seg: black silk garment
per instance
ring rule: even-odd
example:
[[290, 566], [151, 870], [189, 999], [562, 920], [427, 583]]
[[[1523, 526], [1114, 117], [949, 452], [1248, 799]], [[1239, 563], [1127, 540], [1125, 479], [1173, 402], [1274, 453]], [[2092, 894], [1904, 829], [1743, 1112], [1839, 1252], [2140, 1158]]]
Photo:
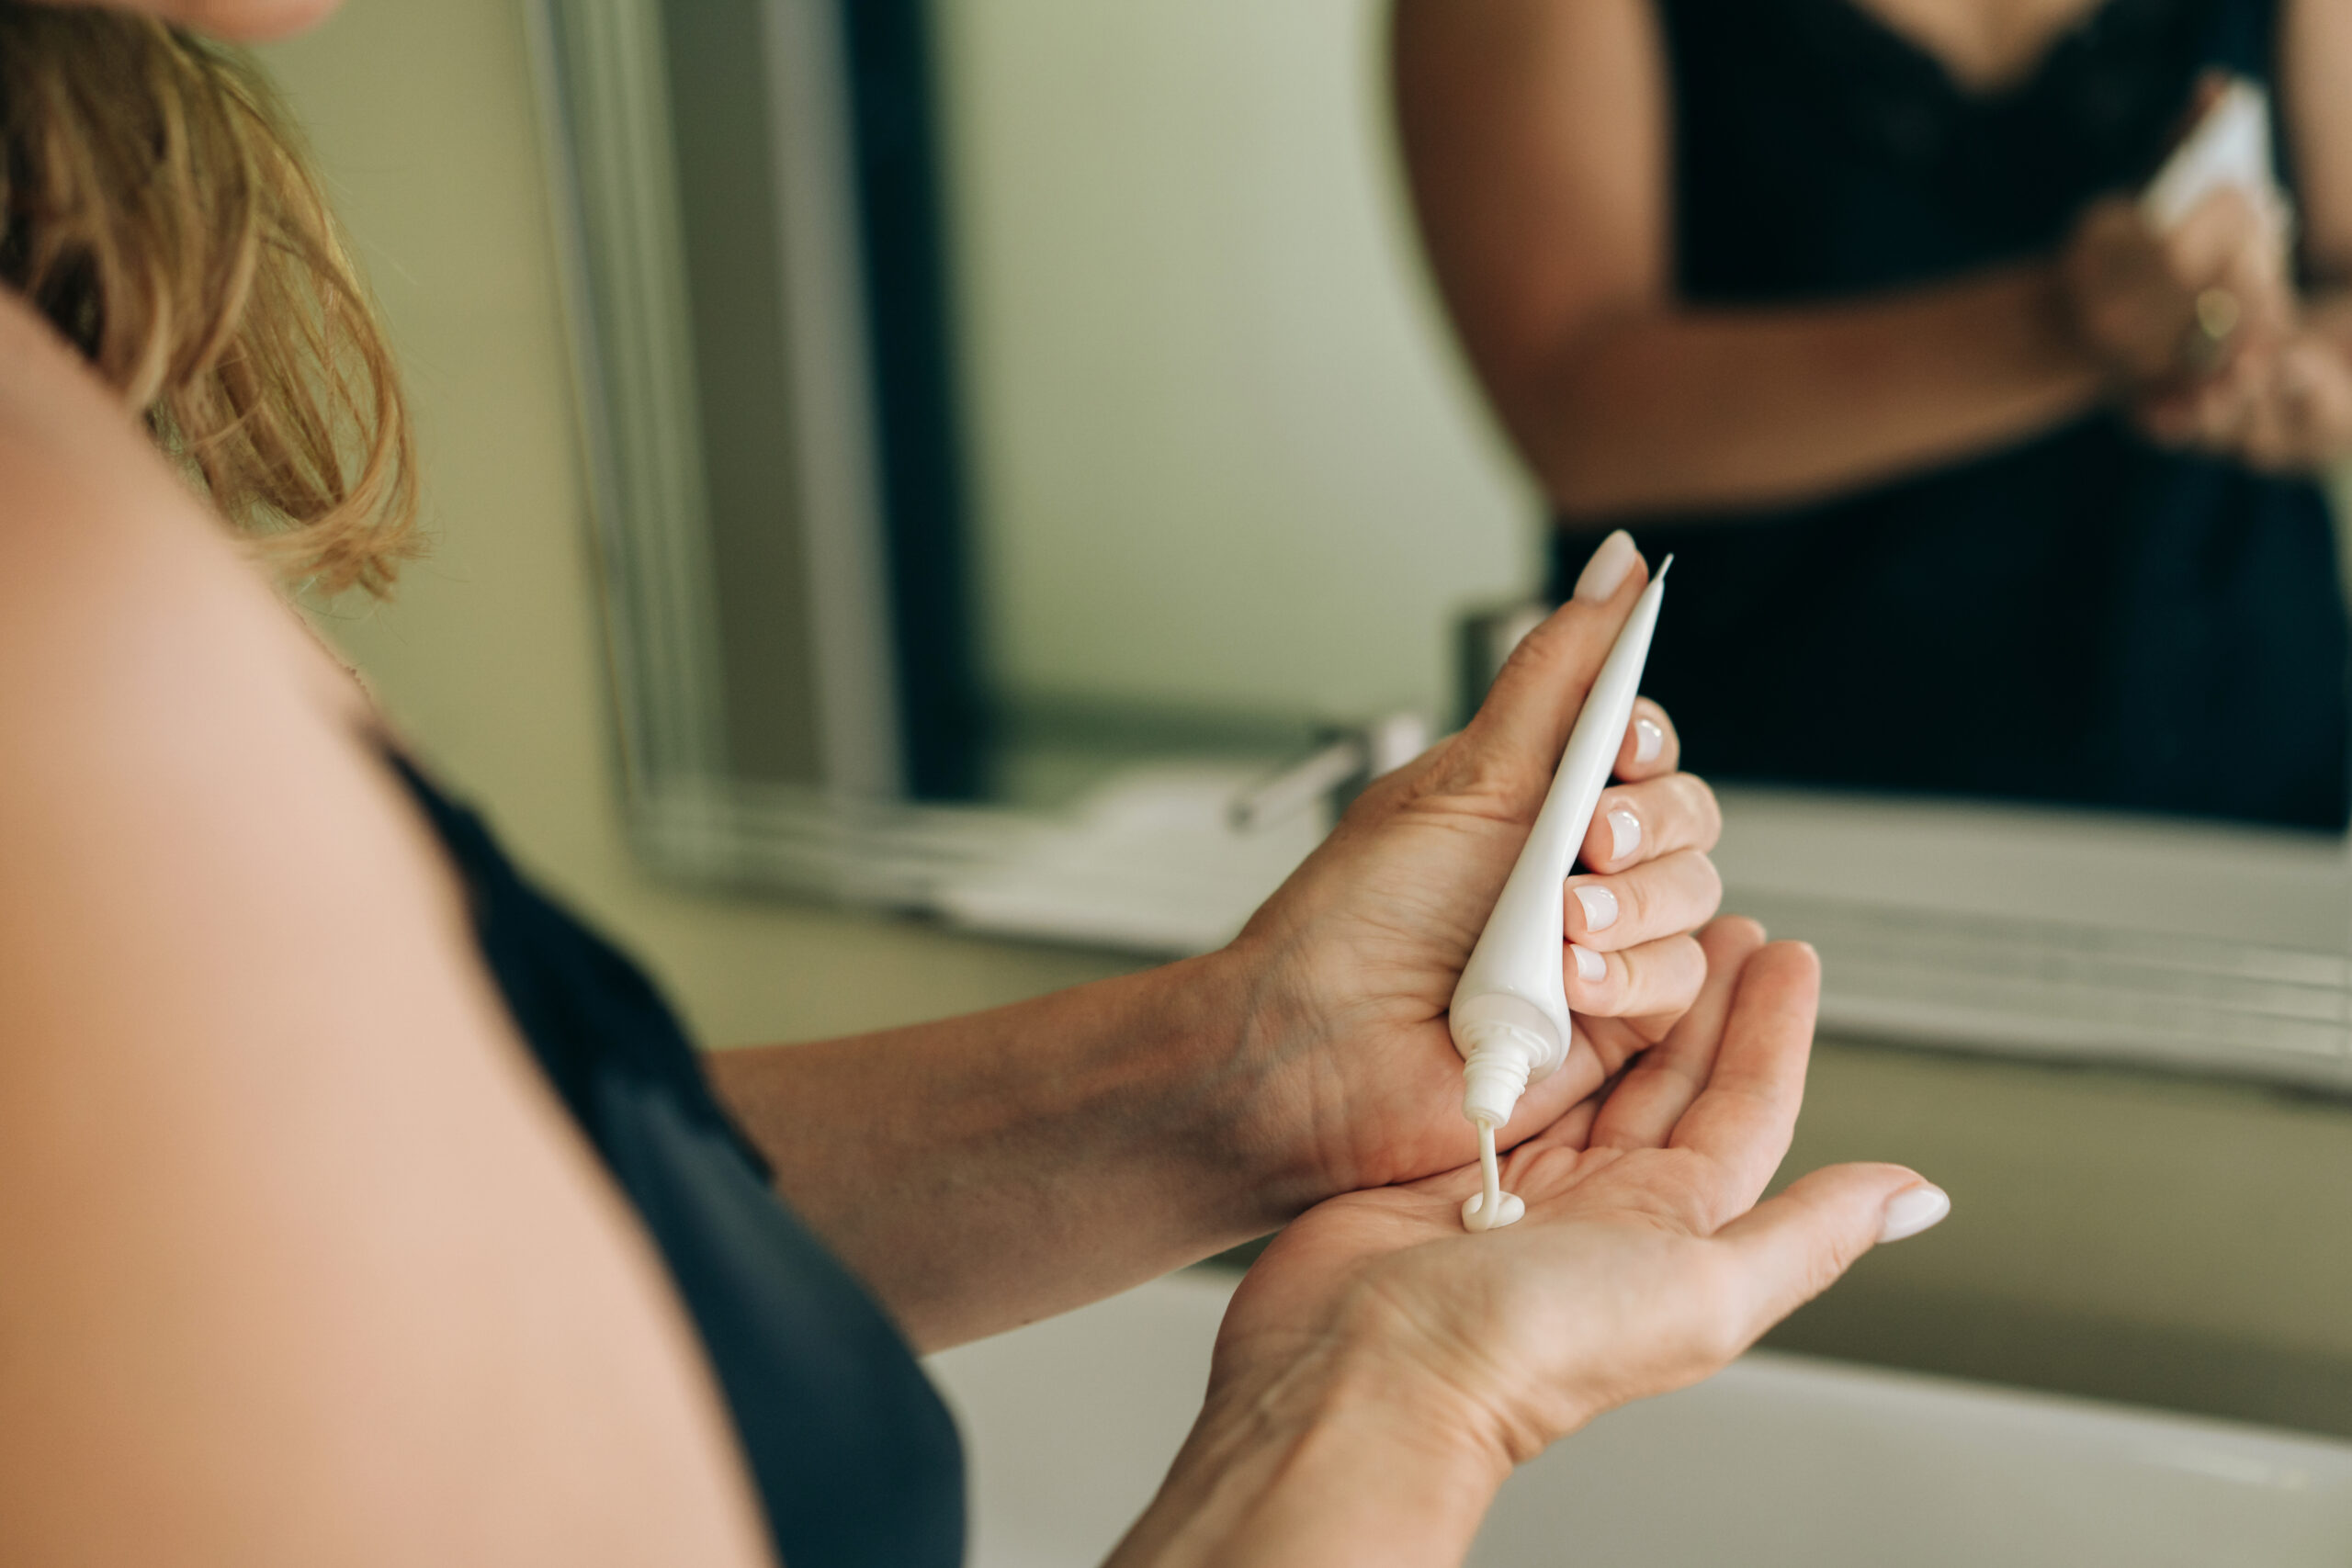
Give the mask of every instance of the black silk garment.
[[[1627, 520], [1649, 558], [1679, 558], [1644, 688], [1674, 713], [1692, 770], [1729, 780], [1997, 795], [2340, 829], [2346, 818], [2346, 633], [2334, 531], [2317, 486], [2146, 444], [2120, 417], [2099, 412], [2004, 450], [1819, 503], [1771, 510]], [[2106, 0], [2015, 86], [1985, 95], [1958, 85], [1939, 62], [1849, 0], [1657, 0], [1670, 70], [1677, 292], [1691, 307], [1768, 307], [1864, 298], [2056, 252], [2094, 197], [2135, 189], [2162, 164], [2209, 69], [2271, 81], [2277, 19], [2272, 0]], [[1562, 535], [1556, 584], [1564, 594], [1599, 533]]]
[[481, 951], [524, 1040], [649, 1231], [687, 1309], [730, 1414], [777, 1552], [789, 1568], [953, 1568], [962, 1557], [965, 1516], [961, 1449], [953, 1420], [891, 1320], [775, 1194], [764, 1162], [721, 1111], [680, 1024], [639, 967], [522, 878], [477, 817], [449, 801], [402, 758], [390, 759], [464, 877]]

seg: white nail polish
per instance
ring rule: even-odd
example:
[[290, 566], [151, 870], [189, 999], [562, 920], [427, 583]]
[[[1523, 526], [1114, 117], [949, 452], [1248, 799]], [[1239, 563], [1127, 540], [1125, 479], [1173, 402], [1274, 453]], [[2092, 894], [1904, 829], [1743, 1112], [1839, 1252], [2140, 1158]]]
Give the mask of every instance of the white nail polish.
[[1579, 576], [1574, 591], [1574, 598], [1588, 603], [1603, 603], [1612, 596], [1638, 559], [1638, 552], [1629, 534], [1621, 529], [1611, 533], [1590, 558]]
[[1664, 739], [1663, 727], [1645, 717], [1636, 719], [1634, 726], [1635, 745], [1634, 759], [1636, 762], [1645, 763], [1656, 761], [1662, 753]]
[[1615, 924], [1619, 915], [1619, 905], [1612, 892], [1605, 886], [1587, 884], [1573, 890], [1582, 908], [1587, 931], [1600, 931]]
[[1889, 1243], [1911, 1237], [1935, 1225], [1948, 1215], [1952, 1206], [1948, 1193], [1931, 1185], [1921, 1185], [1905, 1190], [1889, 1200], [1884, 1210], [1879, 1242]]
[[1578, 979], [1588, 983], [1597, 982], [1606, 977], [1607, 969], [1605, 958], [1600, 953], [1571, 942], [1570, 951], [1573, 954]]
[[1611, 836], [1611, 860], [1623, 861], [1639, 846], [1642, 836], [1641, 824], [1636, 815], [1628, 808], [1619, 807], [1609, 811], [1607, 818]]

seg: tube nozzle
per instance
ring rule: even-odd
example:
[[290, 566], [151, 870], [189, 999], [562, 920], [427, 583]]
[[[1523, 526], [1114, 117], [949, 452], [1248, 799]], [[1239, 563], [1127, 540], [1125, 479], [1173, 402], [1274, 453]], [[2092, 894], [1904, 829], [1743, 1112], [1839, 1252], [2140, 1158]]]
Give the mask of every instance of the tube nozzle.
[[1464, 1066], [1464, 1090], [1463, 1108], [1465, 1118], [1498, 1128], [1507, 1123], [1519, 1098], [1523, 1094], [1536, 1066], [1549, 1054], [1544, 1043], [1529, 1032], [1503, 1022], [1487, 1022], [1476, 1028]]

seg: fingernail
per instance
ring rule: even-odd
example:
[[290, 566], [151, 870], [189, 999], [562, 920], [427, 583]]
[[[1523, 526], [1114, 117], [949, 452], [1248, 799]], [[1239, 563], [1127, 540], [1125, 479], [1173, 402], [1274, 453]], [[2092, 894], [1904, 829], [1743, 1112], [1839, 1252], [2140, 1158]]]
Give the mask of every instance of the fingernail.
[[[1588, 931], [1600, 931], [1614, 925], [1619, 914], [1619, 904], [1611, 889], [1598, 885], [1585, 885], [1573, 890], [1582, 908]], [[1585, 977], [1598, 978], [1598, 973]], [[1599, 964], [1598, 954], [1594, 954], [1595, 964]], [[1585, 950], [1578, 948], [1581, 955]]]
[[1657, 760], [1663, 750], [1664, 734], [1662, 727], [1645, 717], [1636, 719], [1634, 725], [1635, 745], [1634, 761], [1645, 763]]
[[1935, 1225], [1948, 1215], [1952, 1206], [1948, 1193], [1934, 1186], [1923, 1184], [1905, 1190], [1889, 1200], [1884, 1210], [1879, 1242], [1889, 1243], [1911, 1237]]
[[1642, 833], [1639, 818], [1629, 808], [1621, 807], [1611, 810], [1606, 816], [1611, 835], [1611, 859], [1622, 861], [1640, 844]]
[[1639, 557], [1630, 535], [1622, 529], [1611, 533], [1590, 558], [1579, 576], [1574, 591], [1574, 598], [1587, 603], [1602, 603], [1612, 597]]
[[[1604, 957], [1598, 952], [1571, 942], [1569, 951], [1573, 953], [1578, 978], [1588, 983], [1600, 981], [1605, 977], [1607, 970]], [[1611, 904], [1611, 919], [1614, 918], [1613, 898]]]

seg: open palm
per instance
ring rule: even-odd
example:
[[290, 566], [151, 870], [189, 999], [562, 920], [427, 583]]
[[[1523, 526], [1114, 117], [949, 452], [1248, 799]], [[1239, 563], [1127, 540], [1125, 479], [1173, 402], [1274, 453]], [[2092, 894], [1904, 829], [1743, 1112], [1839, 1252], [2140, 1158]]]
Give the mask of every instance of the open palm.
[[1505, 1184], [1527, 1202], [1525, 1220], [1503, 1231], [1465, 1234], [1459, 1204], [1478, 1184], [1475, 1167], [1328, 1201], [1295, 1221], [1253, 1267], [1234, 1298], [1219, 1337], [1212, 1386], [1249, 1385], [1333, 1341], [1364, 1342], [1460, 1399], [1465, 1416], [1519, 1461], [1602, 1410], [1703, 1378], [1835, 1278], [1879, 1236], [1890, 1198], [1923, 1183], [1899, 1166], [1840, 1166], [1814, 1174], [1769, 1203], [1757, 1204], [1788, 1145], [1802, 1092], [1818, 986], [1817, 960], [1801, 944], [1767, 946], [1752, 922], [1726, 919], [1702, 933], [1709, 976], [1699, 998], [1660, 1045], [1639, 1057], [1604, 1093], [1589, 1096], [1520, 1145], [1509, 1162]]

